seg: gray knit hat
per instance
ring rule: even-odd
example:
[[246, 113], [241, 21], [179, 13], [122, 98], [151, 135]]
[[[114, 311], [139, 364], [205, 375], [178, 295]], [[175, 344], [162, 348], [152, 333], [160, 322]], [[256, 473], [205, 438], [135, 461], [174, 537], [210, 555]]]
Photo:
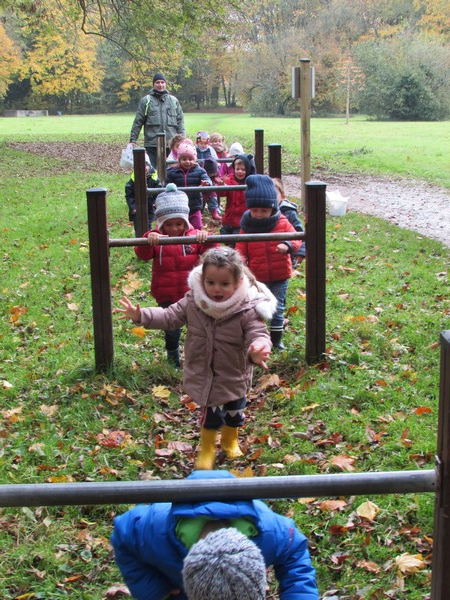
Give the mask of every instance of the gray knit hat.
[[183, 191], [179, 191], [174, 183], [170, 183], [166, 186], [165, 191], [159, 194], [155, 202], [155, 215], [159, 229], [168, 219], [183, 219], [187, 225], [188, 229], [190, 227], [189, 218], [189, 204], [188, 197]]
[[263, 600], [266, 596], [266, 569], [263, 557], [259, 548], [243, 534], [233, 527], [212, 532], [192, 546], [184, 561], [183, 573], [184, 587], [189, 600]]

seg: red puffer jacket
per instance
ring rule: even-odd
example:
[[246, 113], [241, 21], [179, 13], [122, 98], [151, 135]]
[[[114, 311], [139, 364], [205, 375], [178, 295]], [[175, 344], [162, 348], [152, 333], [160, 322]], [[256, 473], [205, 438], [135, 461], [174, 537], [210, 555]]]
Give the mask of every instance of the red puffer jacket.
[[[168, 302], [173, 303], [181, 299], [189, 289], [187, 281], [189, 272], [196, 266], [200, 256], [209, 248], [214, 247], [214, 244], [201, 244], [196, 243], [187, 245], [177, 245], [135, 246], [134, 249], [137, 256], [144, 261], [153, 260], [152, 271], [151, 294], [159, 304]], [[183, 236], [196, 236], [196, 230], [192, 228], [185, 232]], [[157, 229], [153, 229], [157, 234], [162, 232]], [[142, 237], [148, 237], [149, 231]]]
[[[226, 197], [226, 205], [224, 214], [222, 218], [222, 223], [236, 228], [240, 226], [240, 222], [243, 215], [246, 210], [245, 194], [245, 190], [231, 190], [229, 191], [219, 192], [220, 195]], [[244, 185], [246, 181], [237, 181], [233, 175], [227, 175], [223, 180], [225, 185]]]
[[[248, 266], [255, 276], [257, 280], [264, 283], [289, 279], [292, 275], [292, 262], [290, 253], [284, 254], [277, 253], [277, 247], [280, 242], [276, 241], [256, 242], [237, 242], [236, 249], [246, 261]], [[276, 233], [295, 232], [294, 228], [290, 223], [287, 218], [281, 215], [277, 224], [271, 233]], [[294, 253], [301, 247], [301, 240], [291, 240], [286, 242], [290, 248], [290, 252]], [[245, 233], [242, 229], [239, 233]]]

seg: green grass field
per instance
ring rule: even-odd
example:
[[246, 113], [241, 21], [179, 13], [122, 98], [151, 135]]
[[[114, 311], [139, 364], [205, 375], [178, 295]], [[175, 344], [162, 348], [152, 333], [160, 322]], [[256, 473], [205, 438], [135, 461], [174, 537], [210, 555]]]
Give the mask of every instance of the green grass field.
[[[313, 173], [332, 171], [383, 174], [422, 179], [450, 188], [450, 122], [377, 122], [355, 117], [347, 126], [344, 119], [311, 119], [311, 168]], [[0, 139], [22, 141], [32, 140], [105, 141], [117, 143], [119, 148], [126, 144], [134, 114], [122, 114], [9, 119], [2, 118]], [[264, 144], [281, 144], [283, 149], [283, 172], [300, 173], [300, 118], [252, 118], [243, 114], [186, 113], [186, 128], [188, 136], [195, 137], [197, 130], [220, 131], [230, 143], [240, 140], [247, 152], [253, 150], [255, 129], [264, 129]]]
[[[132, 114], [38, 119], [2, 119], [0, 132], [2, 193], [0, 242], [2, 253], [0, 272], [0, 483], [103, 481], [184, 478], [190, 471], [198, 439], [197, 413], [180, 402], [182, 376], [167, 365], [162, 333], [148, 331], [143, 337], [126, 322], [114, 320], [115, 361], [110, 374], [96, 374], [94, 368], [89, 257], [85, 191], [93, 185], [108, 188], [108, 217], [111, 238], [131, 236], [123, 190], [127, 175], [82, 170], [74, 161], [57, 160], [8, 148], [8, 141], [32, 142], [37, 140], [117, 143], [118, 153], [127, 140]], [[327, 308], [326, 355], [320, 365], [305, 364], [305, 278], [302, 266], [290, 283], [287, 308], [286, 351], [272, 356], [269, 373], [279, 376], [279, 384], [265, 389], [262, 371], [256, 370], [255, 381], [262, 388], [252, 396], [241, 440], [246, 456], [230, 464], [221, 457], [218, 466], [253, 476], [423, 469], [433, 469], [436, 449], [440, 331], [450, 328], [449, 249], [416, 233], [397, 228], [378, 219], [351, 212], [327, 222]], [[291, 515], [310, 540], [321, 593], [344, 600], [376, 599], [423, 600], [429, 596], [434, 497], [430, 494], [294, 499], [269, 503], [280, 513]], [[7, 600], [44, 599], [103, 600], [112, 586], [121, 582], [108, 541], [114, 515], [127, 506], [0, 509], [0, 598]], [[374, 123], [355, 118], [347, 127], [343, 120], [312, 120], [313, 163], [326, 170], [391, 174], [421, 178], [448, 186], [448, 123]], [[283, 144], [285, 165], [298, 160], [299, 121], [290, 119], [254, 119], [241, 115], [185, 115], [191, 136], [198, 129], [217, 130], [251, 148], [254, 128], [264, 128], [266, 142]], [[110, 249], [113, 305], [123, 293], [144, 304], [154, 303], [149, 294], [151, 266], [137, 260], [131, 248]], [[371, 519], [360, 516], [361, 505], [369, 499], [380, 511]], [[398, 568], [417, 556], [417, 571]], [[170, 445], [174, 440], [191, 445], [183, 453]], [[366, 147], [370, 152], [351, 152]]]

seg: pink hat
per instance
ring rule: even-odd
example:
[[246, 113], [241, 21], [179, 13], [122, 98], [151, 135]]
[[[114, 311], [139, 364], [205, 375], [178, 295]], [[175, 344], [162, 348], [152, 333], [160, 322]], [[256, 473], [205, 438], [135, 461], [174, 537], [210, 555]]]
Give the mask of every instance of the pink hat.
[[179, 158], [184, 155], [186, 155], [195, 160], [197, 157], [196, 151], [195, 147], [191, 144], [186, 142], [187, 141], [183, 141], [178, 147], [177, 151], [178, 155], [178, 159]]

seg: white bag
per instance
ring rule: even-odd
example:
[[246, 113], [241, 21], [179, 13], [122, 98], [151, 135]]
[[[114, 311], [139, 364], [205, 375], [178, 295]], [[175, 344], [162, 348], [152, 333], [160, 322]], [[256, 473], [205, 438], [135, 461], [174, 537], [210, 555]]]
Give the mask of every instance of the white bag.
[[120, 167], [124, 169], [133, 169], [133, 146], [130, 142], [125, 149], [121, 151]]

